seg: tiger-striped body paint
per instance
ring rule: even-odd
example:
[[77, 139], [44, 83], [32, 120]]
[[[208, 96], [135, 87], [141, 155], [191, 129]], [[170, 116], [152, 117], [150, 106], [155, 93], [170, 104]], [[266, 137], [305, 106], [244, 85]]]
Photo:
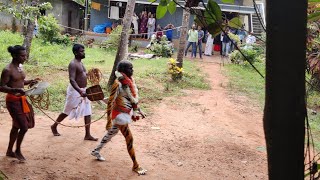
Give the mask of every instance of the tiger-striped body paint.
[[100, 154], [100, 150], [118, 133], [119, 129], [125, 138], [128, 152], [133, 162], [133, 166], [132, 170], [136, 172], [140, 175], [145, 174], [146, 170], [140, 167], [136, 159], [135, 152], [133, 146], [133, 137], [128, 125], [131, 121], [131, 117], [130, 113], [133, 109], [137, 108], [138, 100], [138, 91], [133, 79], [127, 77], [121, 78], [126, 75], [119, 77], [119, 73], [117, 76], [118, 78], [112, 86], [111, 92], [107, 104], [107, 117], [108, 121], [106, 127], [108, 131], [102, 139], [99, 145], [93, 150], [91, 154], [96, 157], [100, 160], [105, 160]]

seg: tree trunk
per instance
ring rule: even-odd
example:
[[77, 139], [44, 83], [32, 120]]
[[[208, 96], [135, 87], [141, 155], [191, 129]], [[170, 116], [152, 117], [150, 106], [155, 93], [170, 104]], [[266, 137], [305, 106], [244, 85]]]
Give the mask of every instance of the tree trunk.
[[[268, 172], [270, 180], [286, 179], [295, 180], [304, 180], [304, 153], [305, 121], [306, 110], [305, 93], [306, 42], [307, 6], [307, 0], [296, 1], [288, 0], [267, 0], [267, 45], [266, 68], [266, 98], [263, 122], [267, 148], [268, 164]], [[283, 7], [286, 7], [286, 12], [292, 13], [284, 13]], [[294, 33], [294, 38], [291, 37]]]
[[27, 20], [27, 23], [24, 34], [24, 39], [23, 46], [26, 47], [27, 57], [28, 61], [29, 60], [29, 56], [31, 47], [31, 45], [33, 37], [34, 28], [35, 24], [34, 20], [29, 20], [31, 19]]
[[130, 34], [129, 32], [131, 27], [131, 23], [135, 6], [135, 0], [129, 0], [126, 7], [126, 11], [125, 15], [123, 19], [123, 26], [122, 31], [120, 37], [120, 41], [115, 59], [113, 67], [108, 83], [108, 88], [110, 89], [115, 79], [116, 78], [114, 73], [115, 73], [117, 66], [120, 61], [125, 59], [127, 57], [128, 49], [128, 39]]
[[184, 51], [186, 46], [187, 30], [189, 24], [189, 20], [190, 16], [189, 8], [186, 8], [186, 10], [183, 10], [182, 27], [180, 28], [180, 32], [179, 47], [177, 57], [177, 66], [181, 68], [183, 67], [183, 63]]

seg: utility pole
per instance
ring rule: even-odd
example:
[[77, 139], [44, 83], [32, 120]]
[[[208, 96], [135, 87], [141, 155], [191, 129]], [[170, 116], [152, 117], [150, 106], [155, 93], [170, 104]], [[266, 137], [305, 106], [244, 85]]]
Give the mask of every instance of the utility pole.
[[85, 10], [84, 25], [84, 30], [87, 31], [88, 29], [88, 14], [89, 4], [89, 0], [85, 0]]
[[307, 21], [307, 0], [267, 0], [266, 8], [267, 12], [267, 44], [266, 67], [266, 99], [264, 113], [264, 129], [267, 147], [268, 167], [269, 180], [304, 180], [304, 154], [305, 132], [305, 117], [306, 113], [305, 90], [306, 47]]

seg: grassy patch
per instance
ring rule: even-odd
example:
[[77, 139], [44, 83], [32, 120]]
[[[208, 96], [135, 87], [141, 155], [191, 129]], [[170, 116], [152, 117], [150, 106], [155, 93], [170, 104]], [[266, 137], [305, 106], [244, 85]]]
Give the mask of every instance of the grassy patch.
[[[225, 64], [225, 73], [229, 78], [228, 86], [233, 93], [238, 93], [246, 95], [251, 99], [257, 102], [262, 108], [264, 103], [265, 89], [265, 81], [252, 67], [240, 65], [231, 64], [227, 64], [226, 66]], [[256, 63], [255, 65], [262, 74], [265, 74], [265, 68], [263, 63]]]
[[[145, 59], [133, 60], [134, 70], [134, 76], [138, 86], [143, 108], [144, 108], [148, 111], [150, 105], [158, 102], [163, 98], [167, 96], [172, 96], [181, 95], [181, 89], [189, 89], [193, 88], [200, 89], [208, 89], [210, 88], [199, 68], [194, 63], [187, 61], [184, 64], [184, 70], [185, 74], [183, 78], [179, 83], [175, 82], [172, 82], [167, 70], [167, 58], [160, 58], [151, 60]], [[50, 94], [50, 111], [61, 111], [63, 108], [65, 100], [66, 89], [69, 82], [67, 69], [69, 62], [73, 59], [72, 46], [55, 45], [43, 43], [42, 39], [34, 39], [32, 45], [30, 57], [31, 61], [23, 65], [27, 75], [27, 79], [39, 77], [51, 84], [48, 90]], [[86, 57], [83, 62], [87, 70], [94, 67], [100, 69], [104, 76], [103, 82], [101, 82], [102, 87], [106, 92], [106, 85], [114, 62], [115, 56], [114, 52], [109, 52], [99, 48], [86, 48]], [[2, 53], [0, 56], [0, 68], [2, 69], [5, 65], [11, 61], [10, 55], [7, 51], [7, 47], [10, 45], [22, 44], [23, 40], [19, 34], [13, 34], [7, 31], [0, 31], [0, 49]], [[96, 107], [102, 107], [98, 105], [92, 104]], [[0, 96], [5, 96], [2, 92]]]

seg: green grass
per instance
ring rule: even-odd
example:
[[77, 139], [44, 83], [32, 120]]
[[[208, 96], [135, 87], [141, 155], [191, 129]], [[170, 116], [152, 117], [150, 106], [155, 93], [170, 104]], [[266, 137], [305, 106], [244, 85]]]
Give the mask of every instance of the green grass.
[[[251, 66], [247, 66], [232, 64], [229, 64], [225, 65], [225, 73], [229, 78], [228, 86], [232, 93], [238, 93], [246, 95], [252, 100], [257, 103], [261, 107], [263, 107], [265, 94], [265, 81]], [[255, 63], [256, 68], [264, 75], [265, 73], [265, 68], [263, 63]]]
[[[204, 75], [194, 63], [187, 61], [184, 64], [184, 78], [179, 82], [173, 82], [167, 72], [167, 64], [168, 58], [150, 59], [143, 59], [133, 60], [134, 70], [134, 76], [138, 85], [141, 102], [142, 107], [148, 111], [151, 105], [168, 96], [178, 96], [182, 94], [182, 89], [190, 89], [194, 88], [199, 89], [210, 89], [208, 82], [205, 80]], [[30, 57], [30, 61], [24, 65], [24, 69], [27, 75], [27, 79], [39, 77], [51, 84], [48, 90], [50, 94], [50, 111], [61, 111], [64, 105], [66, 90], [68, 83], [68, 75], [67, 68], [69, 63], [74, 57], [72, 53], [72, 46], [55, 45], [43, 43], [41, 39], [33, 39]], [[94, 67], [100, 69], [104, 76], [104, 80], [100, 84], [106, 93], [106, 85], [112, 69], [115, 57], [115, 53], [98, 48], [86, 48], [86, 57], [83, 62], [87, 70]], [[7, 47], [10, 45], [22, 44], [23, 40], [22, 36], [6, 31], [0, 31], [0, 51], [3, 52], [0, 56], [0, 68], [2, 69], [5, 65], [11, 61], [11, 57], [9, 53], [7, 53]], [[2, 92], [1, 96], [5, 96]]]
[[[259, 76], [259, 74], [250, 67], [232, 64], [225, 65], [225, 74], [229, 77], [229, 81], [228, 86], [233, 93], [237, 93], [244, 94], [254, 101], [252, 103], [258, 103], [262, 109], [264, 103], [265, 87], [265, 83], [264, 79]], [[312, 133], [316, 150], [320, 151], [320, 116], [319, 111], [316, 115], [309, 113], [309, 120]], [[317, 106], [318, 108], [320, 104], [320, 93], [315, 91], [308, 92], [307, 101], [308, 107], [315, 110]], [[264, 63], [256, 63], [255, 66], [264, 74]]]

